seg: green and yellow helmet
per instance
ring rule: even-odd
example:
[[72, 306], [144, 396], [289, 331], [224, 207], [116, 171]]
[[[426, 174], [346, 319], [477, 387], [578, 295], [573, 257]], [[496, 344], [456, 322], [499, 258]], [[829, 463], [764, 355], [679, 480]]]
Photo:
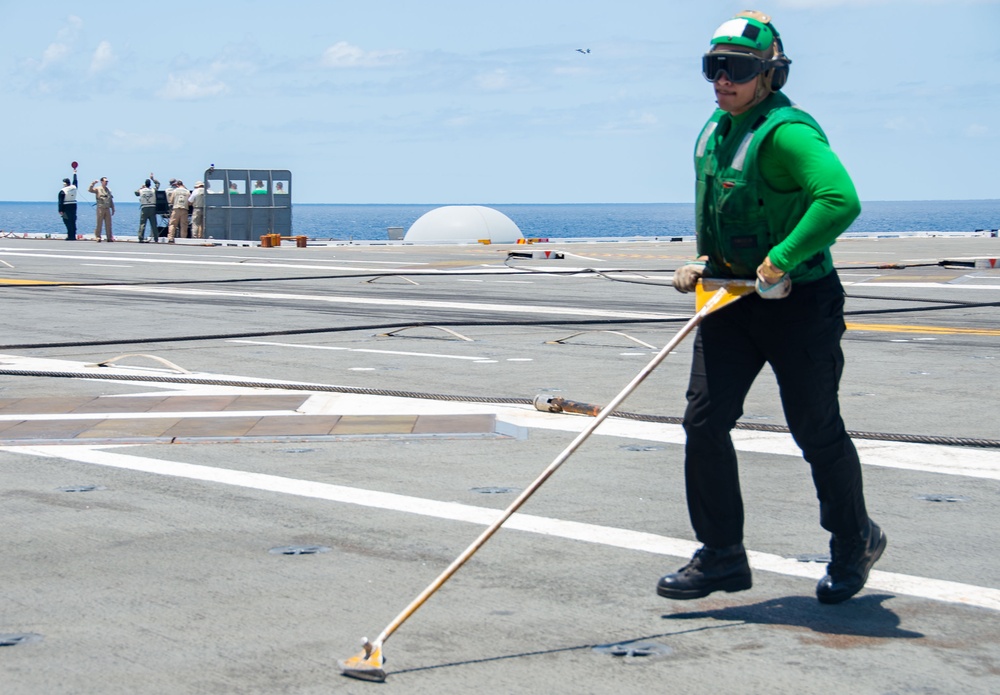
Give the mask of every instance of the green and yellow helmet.
[[716, 30], [710, 42], [712, 47], [709, 52], [733, 50], [738, 52], [745, 50], [754, 54], [766, 61], [768, 68], [764, 73], [763, 86], [771, 92], [779, 91], [787, 81], [791, 60], [785, 55], [780, 35], [771, 23], [771, 17], [761, 12], [749, 10], [741, 12], [725, 22]]
[[764, 53], [773, 47], [778, 35], [770, 24], [770, 17], [761, 13], [753, 11], [747, 11], [739, 14], [722, 24], [715, 32], [710, 43], [713, 45], [724, 44], [739, 46]]

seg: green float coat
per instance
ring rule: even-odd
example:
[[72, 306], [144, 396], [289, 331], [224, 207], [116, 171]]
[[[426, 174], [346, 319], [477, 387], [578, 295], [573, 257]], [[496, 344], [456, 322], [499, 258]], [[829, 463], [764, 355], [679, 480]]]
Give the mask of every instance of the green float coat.
[[748, 112], [735, 116], [718, 109], [700, 133], [694, 157], [697, 176], [696, 217], [699, 255], [708, 256], [708, 275], [716, 277], [753, 278], [759, 265], [768, 254], [776, 267], [790, 273], [793, 282], [803, 283], [819, 279], [833, 271], [830, 247], [860, 213], [860, 204], [851, 179], [831, 148], [819, 124], [779, 92], [773, 94]]

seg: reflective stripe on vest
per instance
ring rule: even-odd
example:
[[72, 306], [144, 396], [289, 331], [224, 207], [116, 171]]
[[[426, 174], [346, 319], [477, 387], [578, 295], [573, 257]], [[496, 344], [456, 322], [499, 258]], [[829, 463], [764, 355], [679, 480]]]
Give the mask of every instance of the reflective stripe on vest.
[[698, 142], [696, 149], [696, 157], [702, 157], [704, 154], [710, 137], [711, 137], [718, 125], [718, 121], [711, 121], [706, 125]]
[[745, 135], [734, 157], [730, 166], [737, 171], [743, 171], [747, 153], [751, 143], [755, 135], [755, 130], [752, 130]]
[[[754, 278], [757, 268], [771, 248], [786, 237], [808, 207], [808, 194], [800, 190], [782, 192], [769, 189], [758, 170], [757, 159], [761, 148], [775, 128], [787, 123], [804, 123], [822, 133], [819, 126], [809, 115], [794, 107], [784, 95], [777, 92], [759, 105], [743, 119], [734, 121], [727, 115], [717, 111], [705, 129], [707, 133], [712, 122], [719, 122], [708, 137], [702, 136], [696, 148], [695, 164], [697, 175], [696, 204], [695, 209], [699, 253], [709, 256], [710, 272], [723, 277]], [[820, 271], [804, 263], [792, 270], [793, 281], [812, 275], [820, 276]], [[820, 266], [828, 256], [823, 254]]]

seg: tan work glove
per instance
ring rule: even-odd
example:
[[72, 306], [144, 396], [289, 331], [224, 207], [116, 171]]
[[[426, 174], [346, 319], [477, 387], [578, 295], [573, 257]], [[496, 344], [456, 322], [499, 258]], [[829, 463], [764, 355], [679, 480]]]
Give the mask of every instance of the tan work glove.
[[698, 280], [704, 276], [706, 271], [706, 265], [704, 261], [693, 261], [687, 263], [675, 271], [672, 280], [673, 287], [682, 293], [687, 293], [694, 290], [697, 284]]

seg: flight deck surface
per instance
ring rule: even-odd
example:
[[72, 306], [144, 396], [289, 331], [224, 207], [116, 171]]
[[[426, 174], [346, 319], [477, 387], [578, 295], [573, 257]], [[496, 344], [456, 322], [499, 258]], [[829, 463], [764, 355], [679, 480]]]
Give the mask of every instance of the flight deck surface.
[[[682, 416], [692, 340], [684, 341], [622, 406], [631, 417], [611, 416], [499, 532], [387, 641], [384, 685], [343, 678], [336, 664], [376, 635], [459, 554], [591, 421], [586, 415], [542, 412], [531, 404], [539, 394], [599, 405], [611, 400], [693, 314], [694, 300], [669, 288], [670, 271], [695, 253], [690, 241], [501, 245], [326, 244], [297, 247], [108, 244], [0, 238], [0, 275], [5, 327], [0, 343], [0, 517], [3, 528], [0, 676], [5, 695], [76, 693], [607, 693], [689, 692], [740, 693], [987, 693], [1000, 691], [1000, 588], [996, 528], [1000, 521], [1000, 312], [999, 239], [978, 237], [843, 239], [833, 250], [847, 296], [841, 407], [863, 461], [868, 509], [889, 536], [888, 548], [861, 594], [839, 606], [821, 606], [813, 594], [828, 551], [807, 466], [787, 433], [772, 374], [764, 370], [751, 392], [734, 442], [740, 457], [754, 588], [680, 603], [655, 596], [657, 578], [682, 566], [695, 548], [684, 497]], [[554, 252], [549, 259], [524, 256], [525, 250]]]

